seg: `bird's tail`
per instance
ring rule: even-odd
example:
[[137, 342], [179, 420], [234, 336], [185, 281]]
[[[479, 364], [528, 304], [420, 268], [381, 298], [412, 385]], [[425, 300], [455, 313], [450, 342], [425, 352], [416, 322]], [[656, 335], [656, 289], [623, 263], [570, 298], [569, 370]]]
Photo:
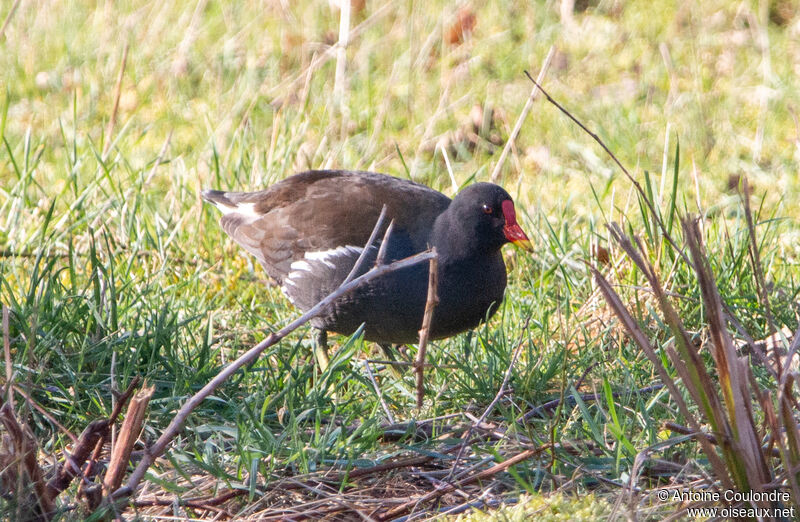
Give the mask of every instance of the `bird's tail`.
[[230, 208], [232, 207], [236, 207], [236, 203], [235, 203], [228, 198], [228, 193], [223, 191], [215, 190], [202, 190], [201, 193], [202, 198], [218, 207], [223, 206]]

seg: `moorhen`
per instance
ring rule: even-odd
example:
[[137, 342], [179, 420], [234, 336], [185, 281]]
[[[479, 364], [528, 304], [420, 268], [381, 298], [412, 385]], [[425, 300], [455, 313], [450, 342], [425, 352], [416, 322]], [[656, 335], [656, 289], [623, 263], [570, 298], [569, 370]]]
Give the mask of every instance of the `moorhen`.
[[[387, 207], [387, 222], [394, 221], [383, 256], [386, 264], [435, 247], [438, 254], [438, 302], [433, 314], [429, 338], [438, 340], [474, 327], [494, 313], [503, 298], [507, 277], [500, 248], [509, 241], [530, 249], [528, 238], [517, 222], [513, 201], [505, 190], [491, 183], [475, 183], [461, 190], [452, 200], [440, 192], [414, 182], [371, 172], [322, 170], [298, 173], [259, 192], [202, 191], [202, 197], [222, 211], [221, 226], [243, 248], [254, 255], [292, 303], [305, 312], [337, 288], [350, 272], [374, 228], [384, 203]], [[327, 366], [327, 331], [348, 335], [364, 324], [364, 338], [382, 344], [416, 342], [427, 298], [428, 270], [426, 262], [376, 278], [341, 297], [310, 322], [317, 330], [317, 354], [321, 365]], [[361, 274], [374, 265], [379, 247], [374, 245], [362, 265]], [[383, 237], [386, 224], [376, 237]]]

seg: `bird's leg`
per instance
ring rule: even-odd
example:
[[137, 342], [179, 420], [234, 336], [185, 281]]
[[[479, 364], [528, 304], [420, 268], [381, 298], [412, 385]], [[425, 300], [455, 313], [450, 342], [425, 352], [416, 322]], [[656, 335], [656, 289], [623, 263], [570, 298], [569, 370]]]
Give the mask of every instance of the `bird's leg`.
[[399, 344], [395, 345], [395, 349], [400, 356], [401, 356], [404, 361], [409, 362], [411, 361], [411, 357], [409, 353], [409, 347], [405, 344]]
[[326, 330], [314, 328], [315, 333], [314, 336], [314, 349], [315, 357], [320, 368], [320, 370], [324, 372], [327, 368], [330, 362], [328, 354], [327, 337], [327, 332]]
[[403, 375], [405, 368], [400, 365], [391, 364], [397, 362], [397, 359], [394, 354], [394, 351], [391, 344], [382, 344], [378, 344], [380, 355], [388, 362], [387, 367], [388, 365], [389, 370], [396, 378], [401, 379]]
[[386, 360], [394, 362], [396, 360], [392, 352], [392, 348], [391, 344], [385, 343], [387, 344], [378, 343], [379, 350], [381, 357]]

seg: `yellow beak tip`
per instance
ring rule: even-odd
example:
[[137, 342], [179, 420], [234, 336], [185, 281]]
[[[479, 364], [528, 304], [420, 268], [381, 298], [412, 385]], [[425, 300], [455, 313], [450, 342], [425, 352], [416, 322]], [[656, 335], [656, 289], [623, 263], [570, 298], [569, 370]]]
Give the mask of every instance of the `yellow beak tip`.
[[521, 239], [520, 240], [516, 240], [512, 242], [515, 245], [527, 251], [531, 252], [533, 251], [533, 247], [530, 241]]

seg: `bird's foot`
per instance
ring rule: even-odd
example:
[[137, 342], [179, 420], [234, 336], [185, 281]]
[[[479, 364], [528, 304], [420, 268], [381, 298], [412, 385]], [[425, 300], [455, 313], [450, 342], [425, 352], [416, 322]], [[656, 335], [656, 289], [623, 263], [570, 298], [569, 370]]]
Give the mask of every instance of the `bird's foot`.
[[327, 332], [324, 330], [316, 330], [314, 342], [314, 354], [318, 365], [321, 371], [324, 372], [330, 364], [330, 359], [328, 354], [327, 337]]

